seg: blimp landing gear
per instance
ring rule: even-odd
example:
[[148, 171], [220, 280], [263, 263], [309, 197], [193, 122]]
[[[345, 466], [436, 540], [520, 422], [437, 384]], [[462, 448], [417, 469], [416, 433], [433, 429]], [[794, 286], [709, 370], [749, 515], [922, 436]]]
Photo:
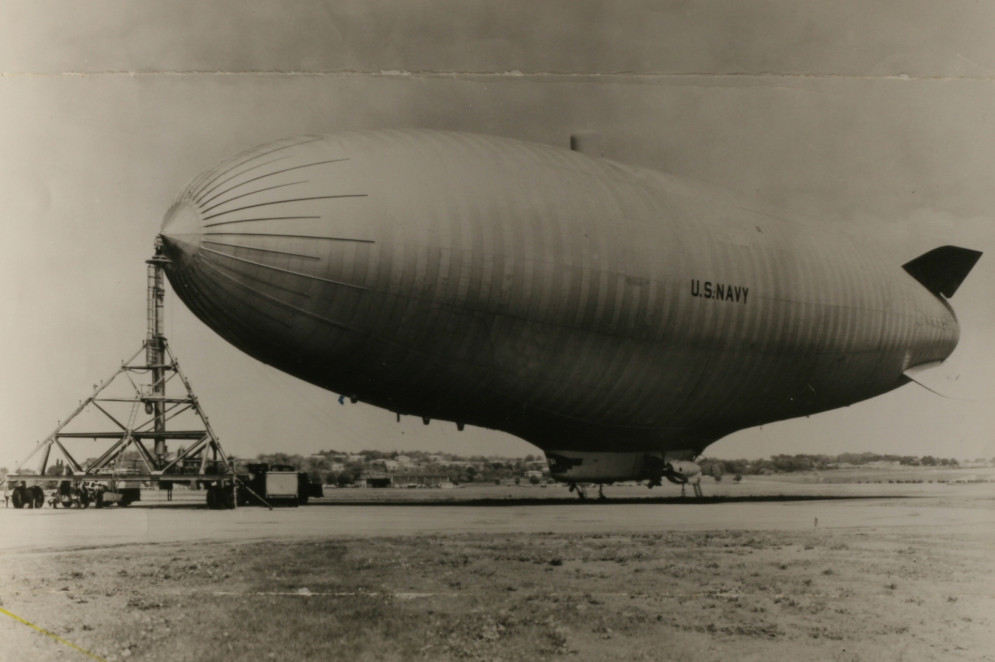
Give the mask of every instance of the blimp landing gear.
[[662, 484], [664, 478], [670, 482], [681, 486], [681, 498], [686, 497], [686, 485], [691, 484], [695, 498], [702, 498], [701, 478], [702, 472], [700, 466], [691, 460], [671, 460], [656, 463], [652, 476], [646, 483], [647, 487], [651, 489]]
[[[587, 485], [574, 482], [569, 482], [569, 492], [576, 492], [578, 496], [581, 500], [587, 500]], [[603, 491], [604, 487], [604, 483], [598, 483], [598, 501], [606, 501], [607, 499]]]
[[569, 492], [576, 492], [578, 496], [581, 500], [585, 500], [587, 498], [587, 494], [586, 487], [582, 484], [581, 484], [572, 481], [569, 485]]
[[701, 498], [703, 495], [701, 485], [701, 467], [692, 461], [673, 461], [668, 463], [664, 469], [663, 475], [668, 481], [681, 485], [681, 497], [686, 497], [686, 485], [691, 484], [695, 498]]
[[[703, 495], [701, 487], [700, 482], [693, 482], [692, 485], [694, 496], [698, 498], [702, 497]], [[681, 496], [683, 499], [686, 495], [686, 487], [687, 483], [681, 483]]]

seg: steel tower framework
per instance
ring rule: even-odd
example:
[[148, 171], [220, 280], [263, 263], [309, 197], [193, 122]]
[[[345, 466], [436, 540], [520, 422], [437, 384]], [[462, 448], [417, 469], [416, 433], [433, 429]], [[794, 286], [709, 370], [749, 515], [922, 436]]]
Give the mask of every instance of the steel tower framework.
[[[161, 240], [156, 239], [154, 256], [147, 261], [147, 333], [142, 348], [121, 364], [111, 377], [95, 386], [93, 391], [51, 434], [38, 444], [7, 478], [8, 485], [15, 481], [35, 481], [46, 476], [54, 457], [61, 455], [74, 480], [97, 481], [123, 479], [157, 482], [199, 482], [224, 487], [234, 484], [235, 462], [226, 455], [189, 381], [182, 371], [163, 333], [163, 265], [169, 261], [162, 253]], [[66, 444], [73, 439], [91, 439], [105, 444], [96, 458], [81, 461], [75, 448], [71, 450]], [[75, 430], [74, 426], [84, 414], [101, 422], [103, 427]], [[169, 442], [191, 443], [171, 457], [169, 451]], [[38, 459], [38, 465], [27, 464]]]

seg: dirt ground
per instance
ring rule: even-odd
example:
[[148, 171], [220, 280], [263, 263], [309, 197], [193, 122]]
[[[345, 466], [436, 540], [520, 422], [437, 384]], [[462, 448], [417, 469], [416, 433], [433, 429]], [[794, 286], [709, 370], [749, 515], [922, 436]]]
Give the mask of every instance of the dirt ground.
[[[335, 504], [282, 511], [242, 509], [238, 526], [220, 526], [195, 539], [148, 538], [131, 522], [132, 534], [97, 544], [88, 536], [72, 537], [73, 526], [98, 513], [0, 512], [6, 544], [0, 550], [0, 660], [329, 660], [546, 660], [995, 660], [995, 492], [990, 485], [909, 487], [909, 494], [826, 501], [745, 499], [731, 501], [514, 506], [480, 505], [460, 508], [410, 504], [399, 515], [417, 523], [456, 517], [453, 527], [441, 522], [395, 535], [387, 524], [375, 530], [319, 528], [289, 536], [265, 536], [266, 527], [297, 520], [308, 526], [357, 509], [375, 520], [390, 507]], [[148, 526], [185, 520], [190, 527], [209, 527], [234, 514], [160, 505], [129, 511], [100, 510], [99, 517], [137, 517]], [[70, 531], [64, 539], [26, 545], [11, 544], [11, 538], [42, 520]], [[651, 513], [676, 525], [648, 530], [636, 525]], [[236, 535], [239, 527], [252, 529], [253, 535]]]

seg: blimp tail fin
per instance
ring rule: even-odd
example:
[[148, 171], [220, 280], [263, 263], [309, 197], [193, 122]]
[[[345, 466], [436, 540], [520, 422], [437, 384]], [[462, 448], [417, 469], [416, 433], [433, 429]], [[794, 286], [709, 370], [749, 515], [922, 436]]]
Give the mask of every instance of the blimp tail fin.
[[951, 298], [983, 253], [978, 251], [954, 246], [943, 246], [934, 249], [918, 257], [903, 265], [903, 269], [934, 294]]

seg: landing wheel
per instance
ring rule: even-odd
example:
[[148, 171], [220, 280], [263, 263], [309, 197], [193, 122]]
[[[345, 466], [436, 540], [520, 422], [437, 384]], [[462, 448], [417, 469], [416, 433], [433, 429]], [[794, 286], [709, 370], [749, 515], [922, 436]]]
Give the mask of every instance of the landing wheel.
[[18, 486], [13, 489], [11, 496], [11, 501], [14, 507], [21, 510], [28, 502], [27, 491], [24, 486]]
[[218, 508], [218, 498], [217, 489], [213, 484], [207, 488], [206, 495], [206, 503], [208, 508], [213, 510]]
[[28, 497], [31, 507], [37, 509], [43, 507], [45, 500], [44, 490], [38, 485], [28, 488]]
[[207, 488], [206, 500], [208, 508], [213, 510], [230, 509], [235, 507], [233, 490], [219, 485], [212, 485]]

